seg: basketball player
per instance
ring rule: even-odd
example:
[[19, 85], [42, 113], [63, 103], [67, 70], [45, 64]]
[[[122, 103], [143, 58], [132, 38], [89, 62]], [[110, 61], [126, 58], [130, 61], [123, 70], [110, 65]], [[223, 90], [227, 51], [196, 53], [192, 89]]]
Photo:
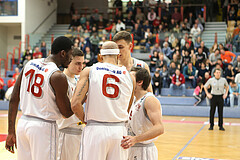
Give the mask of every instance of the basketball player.
[[[14, 145], [17, 146], [18, 151], [17, 158], [19, 160], [56, 160], [57, 140], [57, 129], [56, 120], [60, 119], [63, 116], [67, 118], [73, 115], [70, 105], [69, 99], [67, 95], [68, 85], [66, 76], [59, 70], [58, 66], [67, 67], [71, 61], [72, 57], [72, 51], [73, 43], [69, 38], [62, 36], [55, 39], [52, 45], [51, 54], [45, 59], [36, 59], [29, 61], [23, 69], [18, 78], [14, 87], [9, 106], [8, 119], [8, 136], [6, 140], [6, 149], [14, 154]], [[17, 142], [16, 144], [15, 123], [19, 103], [22, 111], [22, 115], [18, 122], [17, 129]]]
[[[79, 119], [84, 120], [87, 124], [83, 131], [81, 143], [80, 160], [126, 160], [129, 153], [120, 146], [123, 136], [127, 134], [125, 123], [128, 117], [128, 106], [130, 106], [133, 98], [134, 79], [133, 75], [132, 77], [124, 66], [121, 67], [117, 66], [117, 59], [119, 52], [118, 45], [114, 42], [110, 41], [104, 43], [100, 52], [103, 63], [96, 63], [90, 68], [84, 69], [80, 74], [80, 80], [78, 84], [71, 103], [73, 112], [76, 114]], [[85, 113], [83, 112], [82, 101], [88, 91]]]
[[[126, 67], [128, 71], [130, 71], [132, 67], [141, 67], [146, 69], [150, 72], [148, 65], [145, 62], [132, 57], [131, 56], [131, 50], [133, 47], [131, 34], [129, 32], [125, 31], [120, 31], [113, 37], [113, 41], [117, 43], [119, 50], [120, 48], [120, 53], [118, 61], [118, 65], [120, 66], [124, 66]], [[147, 91], [152, 92], [152, 86], [150, 82], [148, 89], [147, 90]]]
[[124, 136], [121, 146], [125, 149], [131, 147], [129, 151], [129, 160], [158, 160], [158, 152], [156, 146], [152, 143], [159, 135], [163, 134], [164, 130], [162, 121], [162, 117], [161, 106], [159, 101], [152, 92], [148, 92], [147, 89], [151, 80], [150, 75], [146, 69], [141, 68], [133, 68], [132, 70], [136, 77], [136, 87], [134, 93], [136, 100], [132, 106], [129, 113], [128, 126], [128, 131], [130, 136]]
[[[67, 119], [61, 118], [61, 119], [57, 121], [59, 132], [58, 156], [57, 160], [68, 160], [72, 159], [73, 160], [77, 160], [79, 156], [80, 143], [82, 130], [83, 128], [81, 124], [79, 119], [74, 115], [71, 116], [71, 117]], [[78, 79], [75, 75], [79, 75], [83, 67], [84, 60], [84, 56], [83, 52], [79, 49], [74, 47], [73, 52], [73, 58], [67, 69], [64, 70], [64, 74], [66, 75], [68, 83], [68, 95], [69, 99], [71, 99], [75, 90], [77, 83]]]

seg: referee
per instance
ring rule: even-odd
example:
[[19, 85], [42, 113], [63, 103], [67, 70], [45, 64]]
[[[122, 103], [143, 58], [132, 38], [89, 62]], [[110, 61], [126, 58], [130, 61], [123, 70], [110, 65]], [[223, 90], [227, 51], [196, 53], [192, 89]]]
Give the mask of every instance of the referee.
[[[227, 96], [229, 87], [227, 82], [226, 79], [221, 77], [221, 71], [220, 69], [216, 69], [214, 72], [214, 77], [209, 79], [204, 86], [204, 89], [208, 98], [210, 99], [210, 126], [209, 130], [213, 130], [214, 124], [214, 116], [216, 108], [217, 105], [218, 107], [218, 114], [219, 120], [218, 122], [219, 130], [225, 131], [225, 129], [223, 127], [223, 110], [224, 100]], [[209, 86], [211, 86], [211, 93], [209, 93], [207, 89], [208, 89]], [[224, 91], [224, 87], [225, 89], [225, 94]]]

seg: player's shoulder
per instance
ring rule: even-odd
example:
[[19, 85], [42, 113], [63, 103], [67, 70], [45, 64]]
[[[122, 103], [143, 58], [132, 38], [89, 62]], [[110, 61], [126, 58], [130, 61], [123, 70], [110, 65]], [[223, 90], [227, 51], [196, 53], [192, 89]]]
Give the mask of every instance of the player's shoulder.
[[144, 106], [148, 108], [149, 107], [160, 106], [160, 102], [155, 96], [155, 95], [150, 92], [148, 92], [146, 96], [145, 103], [144, 101]]

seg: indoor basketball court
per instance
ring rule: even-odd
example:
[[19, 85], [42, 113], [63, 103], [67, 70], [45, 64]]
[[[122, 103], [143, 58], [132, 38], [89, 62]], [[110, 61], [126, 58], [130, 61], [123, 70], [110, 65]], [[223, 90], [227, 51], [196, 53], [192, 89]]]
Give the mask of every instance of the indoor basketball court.
[[[224, 118], [224, 126], [227, 131], [219, 131], [216, 123], [213, 132], [208, 130], [208, 117], [191, 117], [163, 116], [163, 120], [165, 129], [165, 133], [158, 138], [155, 143], [158, 149], [159, 160], [211, 160], [240, 160], [240, 151], [239, 153], [240, 145], [240, 135], [239, 137], [240, 129], [240, 120], [232, 118]], [[5, 149], [5, 142], [7, 131], [7, 111], [0, 111], [0, 122], [1, 126], [0, 131], [0, 154], [1, 160], [16, 160], [16, 154], [12, 154]], [[216, 117], [215, 122], [218, 120]]]

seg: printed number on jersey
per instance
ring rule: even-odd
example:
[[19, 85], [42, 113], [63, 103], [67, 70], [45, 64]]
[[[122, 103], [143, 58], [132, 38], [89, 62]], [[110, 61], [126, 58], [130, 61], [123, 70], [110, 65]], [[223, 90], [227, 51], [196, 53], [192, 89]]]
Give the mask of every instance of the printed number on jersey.
[[102, 91], [103, 95], [109, 98], [116, 98], [118, 97], [120, 92], [118, 91], [120, 91], [118, 85], [116, 84], [111, 83], [114, 82], [112, 81], [119, 83], [120, 81], [118, 77], [114, 75], [109, 74], [105, 74], [103, 78], [102, 85]]
[[[39, 98], [40, 97], [41, 97], [43, 93], [42, 88], [42, 87], [44, 80], [44, 76], [41, 74], [34, 74], [35, 72], [35, 70], [31, 69], [29, 71], [25, 73], [25, 77], [29, 77], [28, 86], [27, 88], [27, 92], [31, 92], [34, 96]], [[32, 82], [33, 79], [33, 84]]]

